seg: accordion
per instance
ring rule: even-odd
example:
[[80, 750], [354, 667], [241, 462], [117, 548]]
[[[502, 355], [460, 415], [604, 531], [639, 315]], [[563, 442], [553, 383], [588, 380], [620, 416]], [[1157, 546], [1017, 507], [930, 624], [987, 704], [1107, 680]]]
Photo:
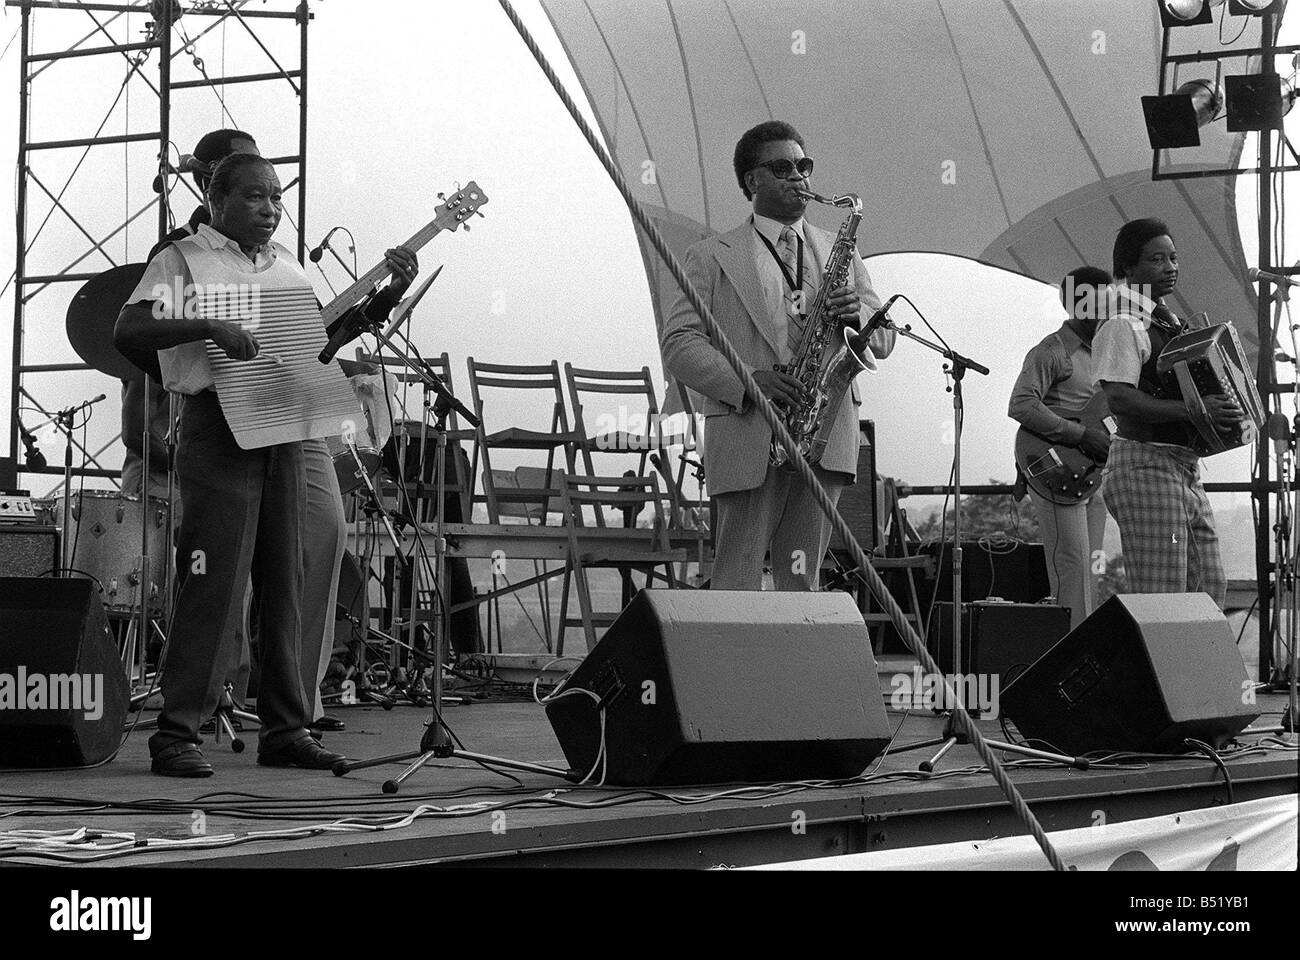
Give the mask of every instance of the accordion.
[[[1256, 439], [1264, 419], [1263, 407], [1235, 328], [1229, 324], [1217, 324], [1172, 338], [1157, 359], [1157, 371], [1166, 396], [1181, 399], [1188, 409], [1192, 423], [1187, 443], [1203, 457], [1253, 443]], [[1242, 421], [1226, 432], [1218, 430], [1211, 422], [1202, 399], [1211, 395], [1222, 395], [1234, 400], [1243, 413]]]

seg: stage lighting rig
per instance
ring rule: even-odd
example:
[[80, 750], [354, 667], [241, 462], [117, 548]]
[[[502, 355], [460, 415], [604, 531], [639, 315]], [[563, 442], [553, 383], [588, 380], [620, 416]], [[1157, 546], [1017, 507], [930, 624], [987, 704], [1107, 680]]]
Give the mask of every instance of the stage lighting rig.
[[1172, 94], [1141, 97], [1150, 145], [1155, 150], [1200, 145], [1199, 129], [1222, 115], [1225, 99], [1223, 88], [1218, 82], [1205, 79], [1196, 79], [1181, 84]]

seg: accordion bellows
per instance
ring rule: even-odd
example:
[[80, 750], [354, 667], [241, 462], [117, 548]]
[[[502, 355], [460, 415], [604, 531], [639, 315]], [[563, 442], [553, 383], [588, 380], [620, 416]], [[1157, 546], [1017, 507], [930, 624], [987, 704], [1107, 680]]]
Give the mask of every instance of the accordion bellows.
[[[1181, 398], [1191, 417], [1188, 444], [1204, 457], [1254, 443], [1264, 420], [1264, 410], [1235, 328], [1229, 324], [1216, 324], [1175, 337], [1168, 342], [1157, 361], [1157, 371], [1167, 396]], [[1228, 432], [1220, 431], [1211, 423], [1202, 399], [1211, 395], [1222, 395], [1234, 400], [1243, 413], [1242, 421]]]

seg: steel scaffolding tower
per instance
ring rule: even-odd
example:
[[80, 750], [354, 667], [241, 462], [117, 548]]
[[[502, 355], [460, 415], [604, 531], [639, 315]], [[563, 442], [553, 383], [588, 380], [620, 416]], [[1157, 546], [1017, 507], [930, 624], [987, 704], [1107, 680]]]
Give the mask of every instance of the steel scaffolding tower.
[[[296, 189], [296, 216], [285, 216], [296, 230], [296, 252], [301, 261], [305, 250], [307, 156], [308, 2], [251, 4], [250, 0], [154, 0], [132, 4], [41, 0], [6, 0], [6, 5], [21, 9], [14, 294], [14, 319], [9, 406], [11, 436], [8, 456], [18, 459], [20, 408], [47, 417], [51, 408], [41, 398], [51, 382], [94, 367], [84, 362], [31, 362], [27, 342], [32, 322], [42, 322], [41, 333], [47, 338], [52, 319], [62, 320], [58, 297], [110, 267], [144, 260], [148, 249], [177, 223], [188, 220], [187, 202], [201, 201], [195, 188], [181, 177], [170, 158], [193, 144], [174, 145], [171, 136], [184, 107], [173, 111], [173, 94], [190, 89], [209, 89], [220, 103], [223, 126], [240, 127], [227, 105], [228, 89], [236, 85], [286, 85], [297, 105], [297, 148], [286, 155], [268, 157], [278, 167], [291, 167], [288, 178], [280, 172], [286, 196]], [[116, 100], [90, 136], [32, 139], [33, 106], [43, 102], [36, 79], [47, 70], [71, 64], [93, 65], [96, 75], [81, 82], [87, 98], [120, 79]], [[85, 214], [67, 194], [80, 175], [83, 186], [101, 167], [84, 163], [93, 152], [120, 144], [125, 154], [133, 143], [157, 146], [147, 165], [133, 170], [128, 153], [124, 174], [128, 202], [132, 179], [137, 187], [153, 179], [157, 195], [125, 215], [111, 230], [84, 225]], [[85, 35], [55, 52], [32, 49], [36, 22], [62, 30], [88, 29]], [[268, 60], [270, 70], [225, 74], [228, 28], [233, 28], [244, 56]], [[63, 241], [37, 246], [48, 224], [55, 218], [89, 246], [74, 252]], [[50, 187], [39, 164], [73, 156], [73, 150], [81, 153], [60, 189]], [[80, 476], [117, 477], [119, 470], [104, 468], [97, 459], [104, 449], [92, 451], [79, 442], [85, 467], [73, 469]], [[157, 109], [130, 113], [131, 80], [142, 81], [156, 99]], [[54, 113], [75, 123], [94, 123], [81, 101]], [[125, 128], [122, 133], [103, 133], [125, 96]], [[157, 229], [133, 236], [130, 226], [154, 209]], [[273, 47], [296, 47], [297, 63], [282, 64]], [[193, 78], [177, 78], [177, 59], [188, 55]], [[38, 255], [54, 259], [61, 267], [28, 270]], [[60, 474], [64, 468], [53, 463], [38, 471], [21, 468], [22, 473]], [[209, 70], [198, 50], [219, 58], [220, 68]], [[97, 201], [108, 177], [87, 184]], [[73, 353], [65, 338], [47, 353]], [[143, 21], [143, 40], [131, 37], [131, 27]], [[266, 144], [287, 125], [279, 125], [258, 141]], [[123, 247], [122, 255], [109, 254], [109, 243]], [[191, 35], [188, 25], [196, 20], [203, 25]], [[37, 211], [36, 195], [48, 201]], [[98, 202], [95, 212], [102, 214], [107, 202]], [[87, 17], [85, 27], [68, 22]], [[174, 198], [183, 208], [173, 211]]]

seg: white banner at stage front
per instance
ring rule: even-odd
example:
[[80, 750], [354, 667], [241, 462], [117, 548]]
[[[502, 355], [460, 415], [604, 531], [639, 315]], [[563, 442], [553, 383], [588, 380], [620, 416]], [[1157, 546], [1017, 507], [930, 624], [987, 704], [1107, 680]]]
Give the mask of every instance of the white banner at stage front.
[[[1138, 820], [1051, 832], [1048, 837], [1068, 868], [1091, 871], [1170, 871], [1295, 870], [1297, 866], [1297, 796], [1292, 794]], [[1027, 835], [979, 841], [970, 841], [747, 867], [757, 870], [1028, 870], [1051, 869], [1035, 840]]]

